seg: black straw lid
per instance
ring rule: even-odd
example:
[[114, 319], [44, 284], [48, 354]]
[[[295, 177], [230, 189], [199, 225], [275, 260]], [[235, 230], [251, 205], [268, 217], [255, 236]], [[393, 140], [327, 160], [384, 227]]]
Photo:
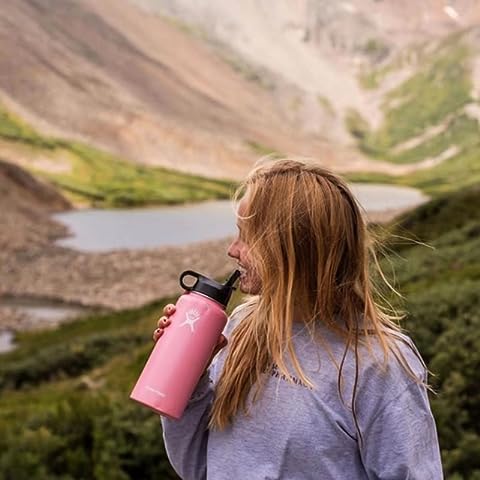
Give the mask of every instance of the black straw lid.
[[[226, 307], [230, 299], [231, 295], [235, 289], [234, 285], [240, 276], [240, 270], [234, 270], [224, 284], [218, 282], [194, 271], [190, 270], [185, 270], [180, 276], [180, 284], [186, 291], [197, 292], [205, 295]], [[185, 284], [184, 279], [190, 276], [196, 279], [195, 283], [192, 285]]]

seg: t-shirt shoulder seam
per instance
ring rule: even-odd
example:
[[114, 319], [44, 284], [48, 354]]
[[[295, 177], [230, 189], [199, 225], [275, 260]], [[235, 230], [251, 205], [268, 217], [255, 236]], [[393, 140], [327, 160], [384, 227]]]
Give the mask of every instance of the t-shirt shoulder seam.
[[371, 421], [370, 423], [373, 424], [376, 420], [392, 403], [396, 401], [406, 393], [413, 387], [415, 386], [419, 386], [419, 382], [412, 380], [412, 381], [408, 383], [402, 391], [395, 396], [389, 400], [376, 411], [375, 415]]

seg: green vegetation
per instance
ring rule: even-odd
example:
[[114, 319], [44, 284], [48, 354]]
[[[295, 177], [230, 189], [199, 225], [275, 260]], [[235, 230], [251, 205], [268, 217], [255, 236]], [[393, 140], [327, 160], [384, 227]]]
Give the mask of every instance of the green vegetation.
[[55, 140], [40, 136], [34, 129], [25, 123], [18, 117], [2, 108], [0, 108], [0, 137], [11, 141], [23, 143], [41, 149], [54, 149], [58, 146]]
[[478, 147], [479, 144], [480, 132], [478, 121], [464, 114], [461, 114], [446, 122], [444, 131], [412, 148], [406, 149], [400, 153], [392, 154], [387, 158], [396, 163], [414, 163], [429, 158], [435, 158], [452, 146], [457, 146], [465, 152]]
[[370, 57], [371, 61], [376, 63], [381, 62], [384, 58], [388, 56], [390, 50], [388, 46], [382, 39], [376, 38], [370, 38], [366, 43], [360, 46], [359, 50], [364, 54]]
[[[399, 287], [405, 298], [403, 304], [392, 297], [394, 305], [408, 312], [403, 324], [416, 342], [434, 376], [430, 381], [437, 394], [431, 397], [432, 407], [437, 423], [446, 478], [452, 480], [474, 480], [480, 478], [480, 395], [478, 391], [480, 364], [480, 219], [477, 207], [480, 203], [480, 127], [478, 121], [466, 115], [463, 107], [472, 101], [468, 50], [461, 42], [461, 37], [455, 36], [444, 43], [428, 57], [424, 57], [422, 66], [418, 72], [388, 95], [384, 104], [385, 122], [374, 132], [358, 112], [349, 112], [345, 120], [363, 152], [375, 158], [401, 164], [416, 163], [429, 158], [436, 158], [453, 146], [457, 149], [455, 154], [435, 167], [396, 177], [375, 173], [364, 173], [349, 175], [350, 180], [392, 183], [417, 187], [437, 198], [402, 218], [390, 232], [390, 250], [384, 262], [385, 270], [393, 269]], [[384, 72], [369, 78], [370, 86], [375, 85]], [[411, 236], [429, 246], [401, 240]], [[433, 135], [425, 135], [431, 127], [438, 127]], [[417, 139], [409, 148], [406, 141]]]
[[395, 237], [391, 237], [390, 247], [392, 251], [385, 263], [385, 269], [393, 268], [399, 286], [406, 299], [402, 306], [408, 313], [404, 325], [415, 340], [433, 374], [431, 383], [437, 394], [432, 396], [431, 401], [439, 433], [446, 478], [458, 480], [472, 480], [480, 478], [480, 394], [478, 389], [480, 366], [480, 270], [480, 218], [476, 207], [480, 202], [480, 190], [478, 186], [438, 198], [401, 219], [393, 231], [398, 235], [412, 237], [428, 243], [429, 247], [405, 242], [395, 242]]
[[[470, 66], [470, 50], [463, 42], [461, 35], [454, 35], [446, 40], [427, 55], [421, 54], [421, 64], [417, 73], [388, 93], [383, 104], [384, 122], [377, 130], [372, 131], [366, 119], [358, 112], [354, 110], [348, 111], [345, 120], [348, 129], [357, 140], [361, 150], [372, 158], [399, 164], [415, 164], [423, 160], [438, 158], [447, 151], [452, 155], [431, 168], [417, 170], [409, 174], [398, 176], [391, 176], [365, 172], [348, 175], [351, 181], [379, 181], [417, 187], [429, 194], [435, 196], [461, 188], [467, 188], [480, 182], [480, 126], [478, 120], [467, 115], [464, 110], [465, 105], [473, 102], [470, 93], [472, 88]], [[412, 140], [417, 140], [409, 145]]]
[[[431, 396], [432, 409], [436, 418], [446, 478], [450, 480], [480, 480], [480, 273], [480, 218], [477, 207], [480, 203], [480, 128], [478, 122], [465, 114], [463, 107], [470, 102], [469, 51], [455, 36], [425, 57], [419, 72], [390, 93], [384, 102], [385, 123], [374, 132], [361, 114], [353, 110], [347, 112], [346, 123], [364, 152], [375, 158], [401, 164], [415, 163], [439, 155], [455, 144], [459, 151], [451, 158], [433, 168], [395, 177], [377, 173], [359, 173], [347, 176], [354, 181], [370, 181], [415, 186], [436, 198], [395, 222], [386, 230], [387, 246], [383, 267], [389, 277], [395, 273], [395, 282], [405, 299], [390, 298], [394, 306], [407, 312], [402, 324], [414, 339], [432, 372], [431, 383], [437, 393]], [[172, 299], [164, 299], [142, 309], [112, 314], [94, 315], [51, 331], [18, 334], [19, 349], [0, 357], [0, 479], [98, 479], [177, 478], [166, 460], [158, 417], [127, 398], [151, 348], [148, 338], [162, 305]], [[82, 144], [44, 137], [10, 113], [0, 110], [0, 139], [21, 144], [54, 158], [58, 156], [68, 160], [71, 172], [42, 174], [68, 192], [95, 204], [116, 206], [166, 203], [228, 197], [231, 184], [131, 164]], [[398, 148], [405, 142], [422, 136], [431, 126], [446, 126], [411, 148]], [[254, 141], [247, 144], [259, 155], [278, 154], [273, 149]], [[376, 71], [369, 81], [374, 87], [392, 65]]]
[[271, 156], [275, 158], [276, 157], [280, 157], [284, 156], [273, 148], [269, 147], [258, 142], [253, 140], [249, 140], [245, 143], [251, 148], [254, 153], [260, 156]]
[[15, 351], [3, 356], [0, 372], [2, 394], [0, 401], [0, 479], [98, 479], [177, 478], [166, 460], [158, 417], [128, 399], [135, 377], [141, 369], [151, 347], [147, 342], [161, 306], [154, 304], [140, 310], [91, 317], [41, 334], [23, 333], [18, 339], [20, 347]]
[[233, 182], [207, 179], [199, 176], [189, 175], [158, 167], [148, 167], [128, 162], [123, 159], [84, 144], [42, 136], [15, 116], [0, 108], [0, 138], [27, 146], [32, 149], [32, 154], [40, 152], [51, 158], [53, 162], [58, 159], [69, 168], [49, 172], [31, 167], [32, 172], [47, 179], [76, 201], [86, 201], [92, 205], [108, 207], [137, 206], [152, 204], [173, 204], [213, 199], [229, 198], [233, 187]]
[[[98, 479], [177, 478], [168, 465], [162, 442], [160, 424], [156, 415], [129, 400], [128, 396], [151, 348], [148, 339], [162, 306], [173, 299], [164, 299], [143, 309], [112, 314], [97, 315], [41, 333], [24, 333], [18, 336], [19, 349], [2, 356], [0, 368], [0, 479]], [[476, 480], [480, 474], [480, 396], [478, 389], [480, 366], [480, 220], [476, 207], [480, 202], [479, 186], [436, 198], [388, 227], [387, 257], [383, 260], [384, 271], [394, 270], [397, 284], [406, 299], [402, 302], [392, 297], [396, 307], [409, 312], [402, 324], [414, 339], [433, 373], [431, 383], [437, 393], [431, 396], [432, 407], [437, 423], [446, 477], [451, 480]], [[428, 243], [429, 246], [405, 241], [405, 237]], [[237, 293], [233, 305], [241, 299]]]
[[245, 61], [245, 59], [232, 51], [227, 51], [224, 46], [217, 41], [209, 37], [208, 41], [216, 47], [220, 56], [233, 70], [239, 74], [246, 80], [253, 83], [266, 90], [273, 90], [276, 86], [266, 71], [252, 64]]
[[402, 142], [422, 133], [427, 127], [441, 123], [446, 116], [456, 112], [470, 101], [471, 82], [467, 64], [469, 53], [467, 48], [460, 44], [446, 47], [439, 52], [433, 55], [431, 62], [427, 63], [412, 77], [388, 94], [383, 105], [385, 117], [383, 127], [367, 136], [361, 146], [366, 151], [378, 156], [384, 154], [389, 149]]
[[[459, 113], [464, 106], [471, 101], [470, 92], [472, 87], [468, 65], [469, 51], [460, 41], [454, 43], [443, 45], [427, 59], [418, 72], [398, 87], [388, 93], [383, 103], [384, 123], [377, 131], [366, 131], [361, 139], [360, 146], [363, 151], [375, 157], [395, 161], [395, 157], [391, 153], [392, 148], [405, 141], [422, 134], [429, 127], [441, 124], [450, 116]], [[410, 161], [416, 161], [422, 158], [414, 158]], [[460, 137], [458, 129], [456, 138]], [[470, 134], [470, 127], [466, 130]]]
[[345, 175], [351, 182], [378, 183], [384, 183], [415, 187], [434, 197], [461, 189], [476, 185], [480, 183], [480, 143], [473, 148], [469, 149], [454, 156], [434, 167], [399, 176], [393, 176], [380, 173], [360, 172], [350, 173]]
[[[111, 314], [96, 315], [40, 333], [24, 333], [17, 336], [18, 349], [2, 356], [0, 369], [0, 480], [100, 479], [105, 480], [153, 478], [178, 479], [169, 464], [164, 450], [159, 418], [149, 410], [130, 400], [129, 395], [152, 347], [152, 343], [148, 341], [162, 307], [175, 299], [167, 298], [140, 309]], [[239, 302], [238, 292], [233, 299], [233, 304]]]
[[351, 108], [347, 110], [345, 117], [345, 122], [348, 130], [358, 141], [363, 141], [369, 133], [370, 128], [368, 123], [357, 110]]
[[[369, 90], [378, 88], [384, 79], [390, 75], [397, 72], [406, 67], [417, 65], [420, 59], [423, 59], [425, 46], [427, 45], [417, 44], [401, 50], [394, 58], [387, 62], [383, 63], [377, 67], [368, 69], [364, 68], [359, 72], [358, 80], [361, 86], [365, 89]], [[366, 45], [368, 49], [368, 41]]]
[[135, 206], [151, 204], [173, 204], [211, 199], [229, 198], [234, 185], [232, 182], [205, 179], [199, 176], [188, 175], [158, 167], [148, 167], [127, 162], [119, 158], [88, 146], [73, 142], [65, 145], [69, 152], [74, 154], [71, 173], [45, 174], [50, 180], [64, 190], [87, 199], [92, 203], [104, 206]]
[[402, 183], [415, 186], [433, 195], [454, 191], [458, 188], [465, 188], [470, 186], [477, 185], [480, 181], [480, 149], [478, 147], [453, 157], [434, 168], [427, 170], [423, 170], [407, 175], [402, 179]]
[[335, 110], [332, 104], [328, 98], [324, 96], [318, 94], [317, 99], [320, 105], [326, 113], [333, 117], [336, 115]]

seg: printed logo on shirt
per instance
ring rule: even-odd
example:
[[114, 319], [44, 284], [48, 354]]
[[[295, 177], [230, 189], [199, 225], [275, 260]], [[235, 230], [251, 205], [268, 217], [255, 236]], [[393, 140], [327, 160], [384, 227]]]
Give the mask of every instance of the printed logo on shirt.
[[307, 388], [311, 390], [311, 388], [300, 379], [292, 375], [286, 376], [285, 374], [281, 373], [277, 365], [275, 364], [274, 363], [270, 371], [271, 376], [282, 379], [282, 380]]

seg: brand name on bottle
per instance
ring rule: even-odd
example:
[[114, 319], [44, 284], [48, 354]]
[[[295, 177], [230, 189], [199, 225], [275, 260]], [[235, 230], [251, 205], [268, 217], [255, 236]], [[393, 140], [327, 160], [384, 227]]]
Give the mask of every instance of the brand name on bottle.
[[150, 386], [146, 386], [146, 389], [151, 392], [156, 394], [157, 395], [162, 397], [166, 397], [166, 394]]

